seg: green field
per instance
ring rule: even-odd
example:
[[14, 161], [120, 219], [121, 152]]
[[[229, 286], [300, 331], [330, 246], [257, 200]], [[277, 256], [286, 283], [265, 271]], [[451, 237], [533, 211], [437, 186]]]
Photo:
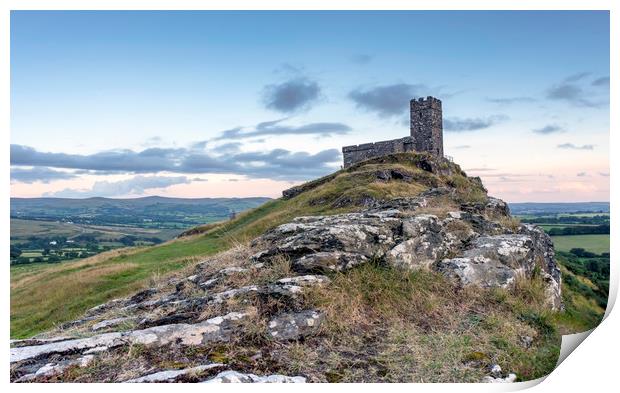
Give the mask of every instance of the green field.
[[553, 229], [562, 229], [566, 227], [596, 227], [596, 224], [535, 224], [546, 230]]
[[147, 236], [156, 236], [168, 241], [182, 231], [181, 229], [163, 229], [141, 228], [125, 226], [114, 226], [94, 225], [78, 224], [49, 221], [28, 220], [11, 218], [10, 223], [11, 244], [25, 241], [31, 237], [43, 237], [64, 236], [70, 239], [79, 235], [86, 234], [93, 234], [101, 241], [118, 238], [126, 235]]
[[596, 234], [591, 235], [582, 235], [560, 236], [551, 236], [556, 250], [569, 252], [573, 248], [582, 248], [588, 251], [598, 254], [605, 252], [609, 252], [610, 246], [610, 235]]

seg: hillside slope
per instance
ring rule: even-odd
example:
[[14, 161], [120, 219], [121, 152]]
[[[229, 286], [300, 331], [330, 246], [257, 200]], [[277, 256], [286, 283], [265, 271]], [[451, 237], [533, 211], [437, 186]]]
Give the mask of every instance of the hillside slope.
[[[28, 337], [79, 316], [88, 308], [112, 299], [148, 287], [152, 279], [194, 264], [207, 256], [252, 239], [269, 229], [302, 215], [334, 214], [361, 210], [369, 201], [416, 195], [431, 188], [459, 184], [464, 197], [469, 200], [484, 199], [484, 190], [478, 182], [470, 182], [458, 167], [448, 163], [440, 164], [446, 168], [451, 165], [456, 170], [448, 177], [419, 168], [425, 165], [434, 165], [432, 160], [424, 160], [425, 155], [403, 154], [375, 160], [343, 170], [306, 184], [309, 190], [293, 198], [269, 201], [257, 208], [238, 215], [234, 220], [192, 229], [180, 238], [154, 247], [116, 250], [83, 260], [56, 265], [15, 267], [11, 272], [11, 337], [16, 338]], [[398, 179], [399, 173], [408, 174], [404, 179]], [[397, 178], [390, 178], [392, 170]]]
[[[505, 202], [487, 196], [479, 178], [468, 178], [457, 165], [422, 154], [407, 153], [370, 160], [285, 192], [285, 197], [268, 203], [229, 222], [197, 228], [181, 238], [161, 246], [125, 252], [44, 273], [22, 274], [17, 289], [61, 310], [72, 307], [72, 313], [59, 314], [58, 322], [81, 316], [35, 338], [13, 342], [11, 379], [15, 381], [288, 381], [338, 382], [342, 381], [463, 382], [539, 378], [552, 370], [559, 354], [559, 327], [563, 320], [560, 273], [549, 237], [532, 225], [522, 225], [511, 218]], [[65, 305], [47, 301], [40, 279], [69, 291], [81, 292], [79, 302], [65, 296]], [[21, 316], [18, 335], [28, 335], [28, 319]], [[12, 287], [12, 307], [22, 299]], [[39, 314], [38, 329], [45, 329], [45, 316]], [[143, 290], [129, 297], [118, 298], [139, 288]], [[153, 279], [150, 273], [159, 269], [161, 278]], [[71, 284], [79, 277], [80, 285]]]

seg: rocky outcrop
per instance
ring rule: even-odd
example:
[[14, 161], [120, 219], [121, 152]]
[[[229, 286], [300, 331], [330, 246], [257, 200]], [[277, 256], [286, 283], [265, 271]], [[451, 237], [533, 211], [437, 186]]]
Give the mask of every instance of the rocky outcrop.
[[344, 271], [371, 260], [406, 269], [426, 268], [438, 271], [456, 280], [462, 285], [476, 285], [482, 287], [510, 287], [518, 277], [529, 278], [540, 273], [546, 283], [549, 308], [561, 309], [560, 273], [555, 261], [552, 241], [540, 228], [529, 225], [519, 225], [516, 229], [502, 226], [502, 220], [510, 220], [509, 209], [503, 201], [489, 197], [486, 202], [462, 203], [459, 210], [447, 211], [441, 216], [425, 213], [424, 209], [431, 204], [433, 198], [450, 196], [450, 189], [436, 189], [425, 193], [418, 197], [390, 201], [385, 204], [361, 212], [327, 216], [299, 217], [268, 232], [256, 241], [255, 245], [262, 245], [263, 250], [253, 256], [254, 260], [263, 263], [278, 255], [289, 257], [293, 269], [299, 273], [315, 272]]

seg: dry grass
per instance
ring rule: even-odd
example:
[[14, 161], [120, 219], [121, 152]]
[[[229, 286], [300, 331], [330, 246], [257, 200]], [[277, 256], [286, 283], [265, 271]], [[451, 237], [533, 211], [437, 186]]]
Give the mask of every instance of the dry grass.
[[[312, 290], [306, 294], [305, 300], [308, 307], [316, 307], [326, 312], [326, 321], [321, 328], [321, 336], [307, 345], [296, 344], [286, 348], [287, 372], [302, 372], [318, 381], [346, 382], [357, 381], [414, 382], [475, 382], [487, 373], [485, 367], [491, 363], [498, 363], [506, 370], [517, 372], [522, 380], [536, 378], [549, 372], [557, 361], [559, 337], [547, 323], [548, 313], [544, 311], [540, 280], [522, 281], [510, 291], [473, 288], [459, 289], [438, 274], [428, 271], [409, 272], [367, 264], [347, 273], [334, 275], [331, 286]], [[537, 348], [527, 349], [521, 346], [519, 340], [522, 335], [536, 338]], [[471, 360], [477, 356], [482, 357], [476, 361]]]
[[500, 224], [503, 228], [506, 228], [513, 232], [513, 233], [518, 231], [521, 224], [520, 220], [516, 217], [500, 217], [496, 222]]

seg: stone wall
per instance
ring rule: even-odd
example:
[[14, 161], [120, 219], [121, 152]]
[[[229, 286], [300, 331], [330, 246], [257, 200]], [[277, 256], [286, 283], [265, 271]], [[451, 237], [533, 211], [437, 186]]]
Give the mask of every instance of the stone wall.
[[346, 146], [342, 148], [344, 160], [344, 167], [346, 168], [356, 163], [373, 158], [395, 153], [400, 153], [414, 151], [414, 139], [411, 137], [407, 137], [398, 139], [350, 146]]

